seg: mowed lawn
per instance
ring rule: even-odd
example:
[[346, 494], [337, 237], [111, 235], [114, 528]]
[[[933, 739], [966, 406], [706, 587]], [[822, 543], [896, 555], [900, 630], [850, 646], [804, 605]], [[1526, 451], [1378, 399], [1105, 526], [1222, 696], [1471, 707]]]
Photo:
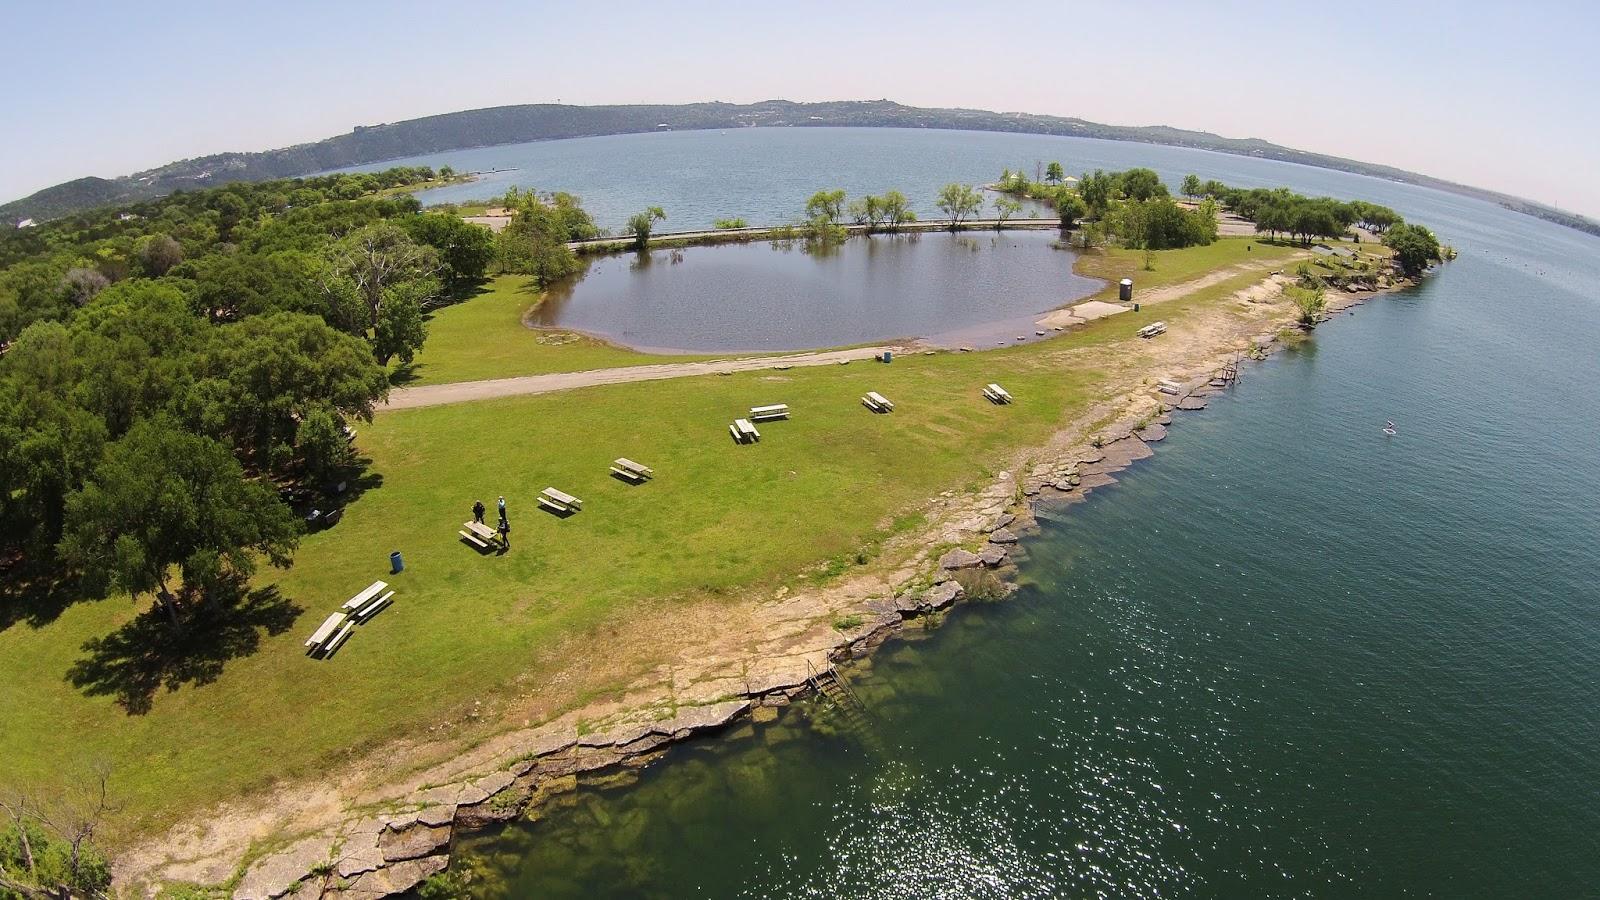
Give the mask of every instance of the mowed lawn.
[[[47, 626], [13, 625], [0, 634], [0, 782], [49, 786], [101, 759], [114, 765], [118, 812], [112, 838], [152, 831], [204, 806], [283, 779], [307, 777], [396, 737], [419, 734], [479, 699], [512, 689], [537, 691], [575, 641], [603, 655], [608, 624], [647, 604], [656, 612], [678, 600], [737, 599], [849, 564], [937, 492], [984, 484], [1013, 449], [1035, 444], [1089, 407], [1101, 370], [1139, 351], [1127, 338], [1140, 324], [1181, 311], [1168, 308], [1121, 315], [1039, 344], [974, 354], [907, 355], [888, 365], [873, 362], [629, 384], [386, 413], [361, 428], [359, 444], [380, 484], [365, 491], [335, 528], [305, 538], [291, 571], [268, 570], [261, 578], [303, 609], [291, 627], [224, 665], [212, 681], [156, 692], [149, 712], [131, 716], [108, 697], [88, 697], [64, 678], [88, 641], [111, 634], [149, 604], [122, 598], [76, 604]], [[357, 631], [335, 658], [320, 663], [303, 656], [302, 640], [340, 602], [380, 577], [397, 588], [396, 604]], [[490, 506], [505, 494], [514, 527], [510, 554], [482, 557], [455, 536], [476, 498]], [[726, 425], [756, 404], [789, 403], [793, 419], [760, 425], [764, 440], [754, 447], [733, 445]], [[1212, 267], [1247, 258], [1238, 246], [1231, 256], [1213, 249], [1162, 253], [1143, 285], [1194, 277], [1183, 255], [1206, 252]], [[563, 521], [538, 509], [535, 497], [547, 485], [584, 498], [584, 511]], [[620, 455], [656, 468], [655, 481], [631, 487], [608, 476], [609, 462]], [[897, 402], [893, 415], [872, 415], [858, 401], [870, 389]], [[995, 408], [978, 394], [988, 381], [1001, 381], [1017, 401]], [[407, 571], [388, 577], [389, 551], [403, 552]], [[1106, 349], [1063, 364], [1062, 352], [1098, 345]], [[1137, 270], [1137, 259], [1112, 254], [1104, 261]], [[1220, 284], [1204, 301], [1226, 296]]]
[[[1067, 416], [1084, 408], [1091, 371], [1054, 371], [1035, 350], [911, 357], [887, 365], [870, 363], [625, 385], [389, 413], [361, 431], [361, 444], [383, 484], [364, 493], [335, 528], [306, 538], [290, 572], [266, 574], [304, 611], [286, 633], [264, 638], [256, 654], [230, 661], [214, 683], [158, 693], [148, 714], [130, 716], [106, 697], [86, 697], [63, 678], [84, 641], [110, 633], [144, 606], [122, 598], [76, 605], [46, 628], [15, 625], [0, 634], [0, 753], [8, 780], [50, 784], [73, 764], [102, 758], [115, 763], [122, 829], [148, 830], [196, 808], [281, 777], [298, 777], [436, 721], [453, 708], [501, 690], [522, 672], [538, 676], [561, 666], [557, 642], [586, 632], [647, 598], [736, 596], [784, 581], [873, 542], [890, 520], [940, 491], [979, 483], [1003, 449], [1039, 441]], [[378, 577], [393, 581], [397, 603], [361, 628], [332, 661], [305, 658], [301, 642], [323, 616]], [[485, 557], [461, 544], [455, 534], [475, 498], [490, 506], [506, 494], [514, 527], [510, 554]], [[733, 445], [726, 426], [751, 405], [790, 403], [794, 419], [760, 426], [765, 440], [754, 446]], [[535, 496], [550, 485], [585, 499], [583, 512], [563, 521], [536, 508]], [[634, 487], [608, 477], [609, 462], [622, 455], [656, 468], [656, 480]], [[999, 379], [1018, 399], [1013, 406], [993, 407], [978, 394], [983, 382]], [[899, 404], [892, 415], [871, 415], [857, 399], [875, 389]], [[388, 579], [389, 551], [403, 552], [407, 571]]]

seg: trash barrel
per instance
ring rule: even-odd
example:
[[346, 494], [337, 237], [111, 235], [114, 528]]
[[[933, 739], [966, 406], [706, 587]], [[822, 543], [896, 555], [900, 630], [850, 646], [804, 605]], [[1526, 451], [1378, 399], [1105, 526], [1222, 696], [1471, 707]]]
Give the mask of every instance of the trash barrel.
[[892, 351], [886, 351], [883, 351], [881, 359], [883, 363], [892, 363]]
[[1119, 286], [1119, 298], [1121, 302], [1127, 302], [1131, 301], [1133, 293], [1133, 284], [1132, 279], [1121, 279]]
[[392, 574], [397, 574], [403, 571], [404, 566], [402, 554], [398, 550], [390, 553], [391, 569]]
[[1136, 312], [1140, 311], [1140, 304], [1135, 302], [1134, 307], [1134, 311]]

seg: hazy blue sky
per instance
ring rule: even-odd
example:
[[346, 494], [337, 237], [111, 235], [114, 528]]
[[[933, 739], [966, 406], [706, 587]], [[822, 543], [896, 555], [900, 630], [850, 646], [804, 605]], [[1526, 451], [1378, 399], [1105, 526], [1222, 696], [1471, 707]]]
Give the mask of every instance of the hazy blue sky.
[[259, 150], [328, 137], [352, 127], [468, 108], [530, 102], [600, 103], [888, 98], [915, 105], [963, 106], [1077, 116], [1111, 124], [1169, 124], [1390, 164], [1600, 215], [1600, 3], [1425, 3], [1181, 2], [841, 3], [508, 3], [446, 2], [99, 3], [2, 1], [0, 55], [7, 68], [0, 100], [0, 201], [87, 173], [112, 177], [177, 159], [226, 150]]

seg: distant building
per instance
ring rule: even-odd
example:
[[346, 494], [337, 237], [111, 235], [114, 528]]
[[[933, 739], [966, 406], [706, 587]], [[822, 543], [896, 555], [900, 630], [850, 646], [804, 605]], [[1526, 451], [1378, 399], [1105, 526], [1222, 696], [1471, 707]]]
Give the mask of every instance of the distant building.
[[26, 218], [16, 223], [16, 227], [20, 229], [23, 228], [33, 227], [37, 224], [33, 218]]

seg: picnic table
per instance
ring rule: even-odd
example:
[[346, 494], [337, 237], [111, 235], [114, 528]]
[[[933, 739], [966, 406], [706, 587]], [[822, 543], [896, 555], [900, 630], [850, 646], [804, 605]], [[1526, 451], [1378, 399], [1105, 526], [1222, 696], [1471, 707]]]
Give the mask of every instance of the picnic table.
[[362, 591], [345, 602], [342, 607], [345, 611], [355, 610], [363, 606], [387, 588], [387, 583], [380, 580], [375, 582]]
[[341, 624], [345, 624], [348, 617], [345, 612], [335, 612], [327, 617], [304, 643], [311, 653], [322, 652], [329, 641]]
[[552, 487], [546, 487], [540, 494], [539, 503], [558, 512], [567, 513], [574, 512], [582, 508], [582, 500]]
[[776, 405], [759, 406], [750, 408], [750, 419], [757, 422], [789, 418], [789, 407], [785, 404], [774, 404]]
[[611, 472], [636, 483], [640, 482], [653, 477], [653, 470], [650, 468], [626, 458], [617, 458], [611, 467]]
[[874, 391], [869, 391], [866, 395], [861, 398], [863, 404], [873, 412], [877, 412], [884, 413], [893, 411], [895, 405], [880, 394]]
[[729, 427], [735, 441], [742, 444], [760, 440], [760, 434], [750, 420], [741, 418], [735, 420]]
[[983, 393], [986, 398], [997, 404], [1006, 404], [1012, 402], [1013, 398], [1006, 390], [996, 383], [990, 383], [984, 388]]
[[1142, 338], [1152, 338], [1167, 331], [1167, 327], [1164, 321], [1155, 321], [1139, 329], [1136, 333]]
[[481, 522], [473, 520], [463, 523], [463, 530], [457, 533], [470, 543], [477, 546], [481, 549], [489, 549], [489, 543], [498, 540], [498, 532]]

